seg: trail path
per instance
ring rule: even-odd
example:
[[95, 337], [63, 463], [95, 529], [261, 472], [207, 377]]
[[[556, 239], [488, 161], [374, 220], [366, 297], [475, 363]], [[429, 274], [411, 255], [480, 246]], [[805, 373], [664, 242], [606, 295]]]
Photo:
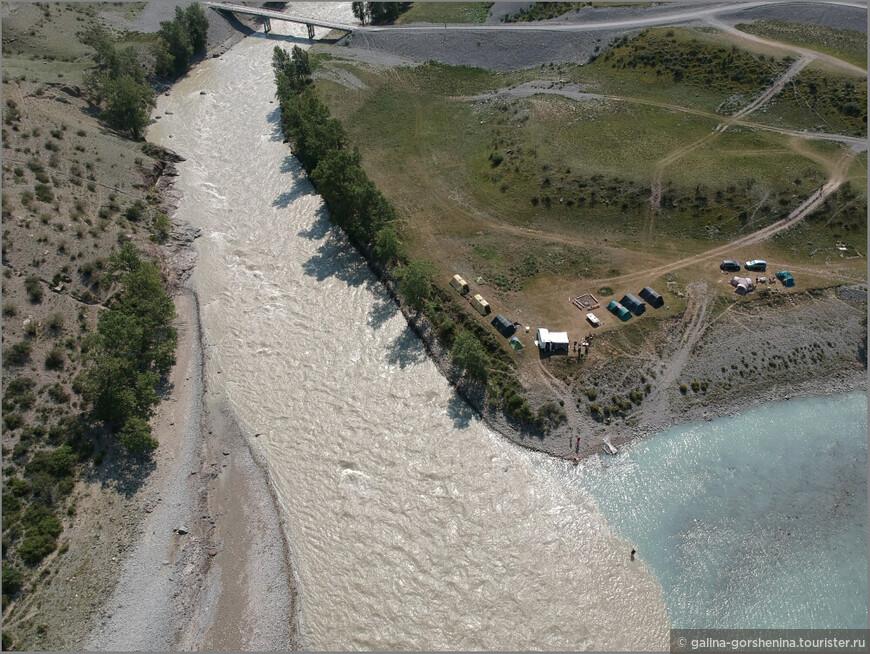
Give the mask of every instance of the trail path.
[[728, 33], [741, 40], [757, 43], [787, 51], [795, 52], [801, 55], [821, 60], [836, 67], [855, 73], [866, 75], [868, 70], [831, 55], [807, 48], [757, 36], [740, 30], [713, 17], [705, 19], [709, 25]]
[[648, 238], [652, 239], [654, 235], [655, 215], [661, 211], [661, 201], [663, 190], [663, 178], [665, 169], [689, 153], [709, 143], [727, 130], [735, 121], [739, 121], [761, 107], [774, 97], [816, 57], [816, 53], [808, 50], [755, 99], [746, 106], [737, 111], [730, 116], [730, 121], [723, 122], [716, 126], [713, 132], [701, 138], [666, 155], [655, 164], [649, 202], [650, 206], [647, 223], [645, 230]]
[[848, 151], [840, 159], [830, 179], [784, 219], [724, 245], [706, 251], [702, 253], [681, 259], [665, 265], [631, 274], [596, 280], [590, 280], [589, 284], [604, 283], [612, 284], [659, 276], [713, 258], [727, 255], [735, 248], [754, 244], [768, 239], [780, 232], [790, 228], [810, 214], [824, 202], [826, 198], [839, 188], [846, 179], [846, 172], [856, 156], [856, 152]]
[[683, 317], [682, 327], [683, 332], [676, 350], [662, 359], [665, 363], [665, 367], [654, 382], [650, 395], [643, 402], [640, 414], [640, 422], [644, 424], [652, 421], [656, 415], [666, 415], [668, 411], [668, 394], [691, 356], [693, 348], [703, 335], [710, 323], [706, 318], [709, 307], [710, 297], [707, 286], [704, 282], [690, 284], [687, 288], [687, 307]]
[[[731, 119], [739, 119], [750, 114], [765, 104], [777, 94], [812, 61], [816, 58], [815, 53], [805, 53], [794, 64], [761, 94], [747, 106], [732, 114]], [[728, 125], [724, 124], [718, 131], [723, 132], [727, 129]]]

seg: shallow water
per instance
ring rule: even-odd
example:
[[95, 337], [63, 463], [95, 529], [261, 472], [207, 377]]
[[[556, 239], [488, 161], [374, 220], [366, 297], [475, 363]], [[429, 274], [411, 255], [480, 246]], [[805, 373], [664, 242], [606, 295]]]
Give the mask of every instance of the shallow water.
[[617, 533], [632, 541], [662, 583], [675, 627], [693, 628], [718, 627], [755, 628], [867, 628], [867, 396], [862, 391], [832, 397], [790, 401], [760, 407], [731, 418], [680, 427], [636, 443], [615, 459], [591, 461], [582, 472], [579, 484], [592, 491]]
[[[310, 649], [662, 649], [666, 643], [668, 623], [661, 587], [643, 565], [628, 563], [628, 546], [614, 537], [589, 495], [575, 485], [564, 464], [517, 448], [487, 429], [449, 387], [359, 255], [329, 223], [326, 212], [280, 134], [270, 62], [272, 48], [306, 41], [258, 35], [242, 42], [219, 59], [206, 61], [159, 100], [149, 138], [185, 156], [176, 185], [184, 193], [177, 216], [203, 229], [192, 283], [200, 298], [209, 388], [222, 390], [241, 422], [264, 452], [286, 518], [301, 597], [300, 627], [303, 644]], [[298, 13], [350, 20], [349, 4], [294, 5]], [[302, 35], [305, 29], [272, 23], [276, 33]]]

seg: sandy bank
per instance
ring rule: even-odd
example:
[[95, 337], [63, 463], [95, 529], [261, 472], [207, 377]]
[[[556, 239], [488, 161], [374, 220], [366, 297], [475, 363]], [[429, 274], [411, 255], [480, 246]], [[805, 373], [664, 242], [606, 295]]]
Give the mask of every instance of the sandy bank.
[[134, 545], [120, 566], [120, 579], [85, 645], [86, 649], [109, 650], [198, 649], [215, 650], [249, 650], [288, 649], [297, 644], [291, 615], [293, 601], [280, 519], [263, 468], [256, 462], [235, 423], [222, 409], [221, 399], [209, 394], [202, 380], [203, 362], [196, 297], [187, 290], [176, 296], [179, 336], [177, 362], [170, 379], [172, 391], [153, 421], [154, 431], [161, 443], [155, 457], [156, 467], [137, 494], [145, 506], [145, 517], [135, 533]]

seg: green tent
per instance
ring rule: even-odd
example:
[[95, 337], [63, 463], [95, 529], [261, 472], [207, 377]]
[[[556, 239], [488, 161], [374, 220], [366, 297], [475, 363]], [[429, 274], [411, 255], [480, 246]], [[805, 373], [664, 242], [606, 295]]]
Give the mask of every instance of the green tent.
[[776, 273], [775, 274], [776, 278], [782, 283], [784, 287], [795, 287], [795, 282], [794, 277], [787, 271], [781, 271]]
[[629, 320], [632, 316], [631, 312], [617, 301], [613, 300], [607, 305], [607, 310], [618, 317], [621, 321], [625, 322]]

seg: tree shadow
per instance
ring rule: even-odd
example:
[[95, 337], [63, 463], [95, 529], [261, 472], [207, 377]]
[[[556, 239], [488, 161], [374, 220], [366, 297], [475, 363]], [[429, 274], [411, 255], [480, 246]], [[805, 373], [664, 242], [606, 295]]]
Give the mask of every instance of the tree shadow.
[[291, 154], [286, 156], [282, 162], [280, 169], [280, 173], [290, 173], [301, 174], [305, 172], [300, 161], [296, 157]]
[[124, 453], [120, 445], [108, 441], [114, 437], [104, 433], [97, 441], [97, 449], [104, 448], [105, 454], [102, 464], [87, 467], [84, 475], [87, 481], [99, 483], [102, 489], [111, 489], [127, 498], [134, 496], [158, 466], [152, 454], [130, 455]]
[[391, 319], [398, 314], [398, 309], [392, 298], [387, 293], [377, 293], [375, 303], [370, 310], [368, 318], [368, 325], [374, 329], [379, 329]]
[[[287, 174], [293, 174], [295, 169], [299, 172], [291, 177], [291, 185], [289, 189], [279, 194], [272, 202], [272, 207], [282, 208], [286, 208], [301, 197], [307, 196], [316, 195], [316, 191], [311, 184], [309, 179], [302, 173], [301, 168], [294, 169], [292, 163], [287, 161], [286, 159], [294, 159], [289, 155], [281, 165], [280, 172]], [[329, 223], [328, 218], [328, 212], [324, 206], [317, 210], [318, 215], [322, 214], [326, 216], [326, 222]], [[322, 235], [325, 235], [325, 230]]]
[[280, 105], [270, 111], [267, 116], [267, 122], [271, 125], [273, 125], [273, 131], [269, 141], [285, 143], [287, 140], [283, 131], [283, 124], [281, 120], [281, 110]]
[[[331, 227], [325, 231], [325, 237], [316, 254], [302, 264], [303, 272], [321, 282], [331, 277], [343, 281], [352, 287], [366, 287], [370, 288], [376, 283], [365, 261], [338, 228]], [[316, 223], [322, 221], [328, 225], [328, 220], [326, 212], [322, 212]]]
[[422, 343], [415, 333], [409, 328], [404, 328], [402, 332], [387, 348], [387, 362], [391, 365], [397, 365], [402, 369], [425, 362], [427, 358], [427, 353]]
[[465, 429], [469, 427], [474, 417], [475, 412], [468, 404], [458, 393], [454, 391], [448, 403], [447, 410], [448, 414], [453, 421], [454, 426], [459, 429]]
[[300, 194], [297, 190], [291, 189], [280, 194], [273, 200], [272, 205], [273, 207], [282, 208], [287, 208], [292, 202], [298, 198]]
[[311, 226], [298, 232], [298, 236], [312, 240], [321, 240], [328, 234], [332, 226], [329, 220], [329, 212], [325, 205], [316, 211], [316, 219]]

